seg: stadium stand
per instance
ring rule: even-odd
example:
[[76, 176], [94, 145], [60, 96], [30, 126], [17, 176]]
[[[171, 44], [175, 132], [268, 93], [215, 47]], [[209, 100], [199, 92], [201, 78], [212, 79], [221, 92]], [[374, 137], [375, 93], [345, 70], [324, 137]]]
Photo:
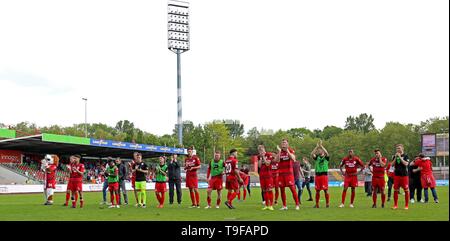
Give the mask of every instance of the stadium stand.
[[4, 165], [0, 165], [0, 184], [27, 184], [28, 178], [13, 171], [8, 168], [5, 168]]

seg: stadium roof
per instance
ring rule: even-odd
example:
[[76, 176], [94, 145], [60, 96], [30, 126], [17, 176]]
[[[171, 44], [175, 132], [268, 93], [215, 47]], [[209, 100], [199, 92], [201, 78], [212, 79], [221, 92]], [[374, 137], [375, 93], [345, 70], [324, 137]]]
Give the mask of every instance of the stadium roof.
[[166, 154], [178, 154], [182, 155], [187, 153], [187, 149], [152, 145], [140, 144], [117, 141], [109, 140], [101, 140], [97, 139], [71, 136], [50, 134], [42, 133], [44, 134], [0, 140], [0, 149], [15, 150], [31, 153], [42, 154], [55, 154], [62, 155], [81, 154], [82, 156], [97, 157], [106, 157], [108, 156], [126, 158], [131, 158], [133, 152], [137, 151], [142, 153], [143, 158], [155, 157]]

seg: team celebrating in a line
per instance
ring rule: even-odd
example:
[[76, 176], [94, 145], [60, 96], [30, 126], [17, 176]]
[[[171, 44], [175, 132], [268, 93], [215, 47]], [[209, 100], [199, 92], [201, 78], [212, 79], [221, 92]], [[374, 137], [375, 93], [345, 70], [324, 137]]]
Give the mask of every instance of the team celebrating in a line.
[[[402, 144], [397, 144], [395, 153], [390, 160], [383, 156], [381, 150], [375, 148], [373, 157], [366, 164], [355, 154], [353, 149], [348, 149], [348, 155], [342, 159], [339, 166], [344, 182], [341, 200], [340, 208], [344, 208], [348, 189], [352, 189], [349, 207], [354, 209], [356, 192], [358, 185], [358, 173], [362, 173], [365, 168], [369, 168], [372, 175], [372, 208], [377, 208], [378, 193], [381, 197], [381, 207], [385, 208], [386, 198], [385, 190], [387, 171], [393, 172], [394, 203], [391, 209], [398, 209], [398, 203], [400, 188], [404, 189], [405, 203], [404, 209], [408, 209], [410, 200], [408, 170], [408, 166], [414, 166], [413, 172], [420, 172], [420, 178], [426, 201], [428, 201], [428, 190], [430, 188], [436, 204], [438, 199], [435, 187], [436, 183], [432, 170], [432, 161], [420, 153], [412, 162], [405, 152]], [[309, 192], [309, 183], [305, 183], [304, 179], [310, 180], [310, 168], [306, 156], [302, 161], [307, 164], [305, 170], [300, 167], [295, 154], [295, 150], [290, 147], [287, 139], [283, 139], [277, 149], [276, 153], [267, 152], [263, 144], [258, 146], [258, 168], [261, 191], [264, 205], [263, 210], [273, 210], [280, 194], [282, 203], [281, 210], [287, 210], [286, 187], [290, 190], [295, 203], [295, 209], [300, 210], [302, 189], [306, 184]], [[222, 197], [223, 177], [225, 174], [225, 188], [227, 192], [227, 197], [224, 203], [229, 209], [235, 209], [233, 202], [237, 196], [240, 200], [240, 189], [244, 188], [244, 200], [246, 195], [246, 188], [249, 184], [250, 176], [238, 168], [237, 149], [232, 149], [226, 159], [222, 160], [220, 151], [214, 152], [214, 159], [209, 162], [206, 176], [208, 184], [206, 209], [211, 209], [212, 193], [214, 189], [217, 193], [216, 208], [220, 208]], [[324, 193], [326, 208], [330, 207], [330, 195], [328, 191], [328, 178], [329, 154], [321, 140], [310, 154], [315, 163], [315, 170], [314, 182], [316, 191], [314, 208], [319, 208], [320, 192]], [[72, 203], [71, 207], [76, 208], [79, 197], [79, 207], [82, 208], [84, 204], [82, 189], [82, 181], [85, 168], [81, 162], [81, 155], [71, 155], [68, 167], [70, 177], [67, 186], [65, 206], [69, 206], [69, 198]], [[147, 176], [150, 171], [149, 166], [143, 162], [141, 153], [135, 152], [130, 163], [131, 180], [137, 207], [146, 208], [146, 190]], [[194, 148], [189, 146], [183, 168], [186, 172], [186, 188], [188, 188], [192, 204], [189, 208], [200, 208], [200, 195], [198, 189], [198, 177], [197, 173], [201, 166], [201, 162], [198, 156], [194, 154]], [[104, 172], [110, 194], [111, 208], [119, 208], [120, 200], [119, 169], [117, 165], [121, 162], [108, 157], [108, 164]], [[45, 173], [44, 193], [46, 198], [46, 205], [53, 205], [53, 194], [56, 184], [55, 173], [59, 158], [55, 155], [47, 155], [42, 162], [42, 169]], [[165, 156], [161, 156], [155, 170], [155, 194], [158, 201], [157, 208], [163, 208], [169, 177], [168, 165]], [[303, 186], [298, 182], [299, 178], [303, 179]], [[297, 194], [296, 185], [300, 189]]]

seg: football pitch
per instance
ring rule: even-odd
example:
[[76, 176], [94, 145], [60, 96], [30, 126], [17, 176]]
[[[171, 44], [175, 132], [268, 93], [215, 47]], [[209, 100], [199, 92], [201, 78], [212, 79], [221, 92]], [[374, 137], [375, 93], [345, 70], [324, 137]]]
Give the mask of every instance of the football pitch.
[[[119, 208], [110, 209], [105, 205], [98, 205], [102, 200], [102, 192], [84, 192], [85, 207], [73, 209], [62, 205], [65, 199], [65, 193], [57, 193], [55, 197], [55, 204], [51, 206], [43, 206], [43, 194], [32, 194], [0, 195], [0, 221], [17, 221], [21, 220], [34, 221], [101, 221], [130, 220], [137, 221], [141, 220], [152, 221], [272, 221], [334, 221], [338, 220], [351, 221], [413, 221], [417, 220], [430, 221], [449, 221], [448, 187], [437, 187], [440, 204], [435, 204], [430, 193], [430, 203], [418, 203], [410, 204], [409, 210], [404, 210], [404, 195], [399, 195], [399, 210], [391, 210], [393, 203], [393, 197], [383, 210], [380, 206], [380, 199], [376, 209], [371, 208], [372, 198], [365, 195], [363, 188], [358, 188], [355, 203], [355, 208], [349, 208], [350, 189], [347, 193], [346, 208], [339, 208], [342, 188], [330, 187], [331, 203], [330, 208], [325, 208], [325, 201], [322, 193], [319, 209], [314, 209], [312, 201], [306, 201], [309, 195], [304, 191], [300, 210], [295, 210], [291, 193], [287, 189], [288, 211], [280, 211], [280, 199], [275, 211], [262, 210], [261, 196], [259, 188], [251, 188], [252, 195], [245, 200], [240, 202], [236, 200], [233, 203], [236, 209], [230, 210], [222, 203], [219, 209], [215, 208], [216, 195], [213, 191], [212, 209], [204, 209], [206, 202], [206, 189], [200, 189], [200, 209], [190, 209], [190, 198], [187, 190], [183, 190], [183, 201], [181, 205], [176, 204], [168, 205], [168, 193], [166, 193], [166, 202], [163, 209], [156, 208], [157, 202], [154, 191], [147, 191], [147, 209], [134, 207], [134, 196], [132, 192], [128, 192], [130, 200], [130, 205]], [[221, 196], [226, 198], [226, 191]]]

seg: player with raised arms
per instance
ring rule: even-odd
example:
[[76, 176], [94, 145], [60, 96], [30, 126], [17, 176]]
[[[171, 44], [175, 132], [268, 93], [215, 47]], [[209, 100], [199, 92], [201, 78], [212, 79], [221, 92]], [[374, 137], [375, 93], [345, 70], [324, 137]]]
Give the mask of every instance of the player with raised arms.
[[328, 173], [329, 155], [327, 151], [324, 147], [321, 139], [311, 153], [312, 159], [315, 160], [315, 186], [316, 194], [315, 199], [316, 203], [314, 208], [319, 208], [320, 191], [324, 190], [326, 201], [326, 207], [329, 208], [330, 202], [330, 196], [328, 192]]

